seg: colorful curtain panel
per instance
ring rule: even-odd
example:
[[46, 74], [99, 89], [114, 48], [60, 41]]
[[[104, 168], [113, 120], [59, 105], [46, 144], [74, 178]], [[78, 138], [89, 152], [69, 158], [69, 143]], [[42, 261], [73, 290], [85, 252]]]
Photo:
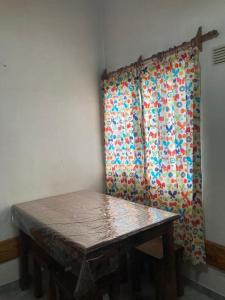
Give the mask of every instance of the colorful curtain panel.
[[201, 163], [200, 140], [200, 78], [199, 55], [197, 48], [192, 48], [159, 60], [153, 60], [146, 66], [138, 70], [132, 69], [122, 74], [111, 77], [104, 81], [105, 131], [106, 175], [107, 193], [135, 201], [140, 201], [151, 206], [179, 213], [181, 218], [175, 225], [175, 240], [185, 248], [185, 258], [190, 260], [195, 264], [205, 261], [204, 238], [204, 223], [201, 196]]
[[105, 145], [106, 167], [106, 179], [107, 193], [118, 197], [122, 197], [131, 200], [144, 200], [145, 187], [144, 184], [144, 144], [142, 130], [142, 114], [138, 71], [132, 68], [118, 75], [117, 74], [104, 82], [104, 107], [105, 115]]

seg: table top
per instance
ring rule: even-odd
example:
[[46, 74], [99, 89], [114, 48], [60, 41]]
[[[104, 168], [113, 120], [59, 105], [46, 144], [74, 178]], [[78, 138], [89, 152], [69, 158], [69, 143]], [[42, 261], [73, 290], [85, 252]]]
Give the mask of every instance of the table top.
[[46, 228], [72, 243], [85, 252], [89, 252], [116, 241], [124, 239], [128, 236], [136, 234], [164, 223], [170, 222], [178, 218], [178, 215], [158, 209], [135, 203], [103, 194], [87, 191], [80, 191], [72, 193], [35, 200], [19, 204], [13, 206], [12, 212], [14, 221], [21, 219], [21, 222], [31, 231], [36, 228]]

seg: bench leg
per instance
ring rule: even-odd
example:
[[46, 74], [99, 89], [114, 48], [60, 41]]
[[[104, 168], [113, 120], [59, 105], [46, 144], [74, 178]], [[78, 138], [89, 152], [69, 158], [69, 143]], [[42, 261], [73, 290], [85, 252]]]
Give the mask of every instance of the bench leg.
[[21, 290], [25, 290], [29, 289], [30, 285], [30, 281], [29, 266], [29, 238], [26, 234], [21, 231], [20, 232], [19, 236], [20, 242], [20, 246], [19, 253], [20, 251], [19, 264], [19, 283]]

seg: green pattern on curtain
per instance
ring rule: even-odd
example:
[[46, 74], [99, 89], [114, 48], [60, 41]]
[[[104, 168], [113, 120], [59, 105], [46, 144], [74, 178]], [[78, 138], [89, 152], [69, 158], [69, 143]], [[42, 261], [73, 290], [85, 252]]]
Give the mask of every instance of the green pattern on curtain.
[[200, 79], [199, 52], [197, 48], [191, 48], [159, 60], [153, 60], [139, 71], [132, 69], [119, 75], [115, 75], [104, 81], [105, 127], [106, 177], [107, 190], [109, 194], [144, 203], [162, 209], [180, 214], [180, 219], [175, 225], [175, 240], [185, 248], [185, 258], [195, 264], [204, 262], [205, 258], [204, 237], [204, 222], [201, 197], [201, 166], [200, 131]]

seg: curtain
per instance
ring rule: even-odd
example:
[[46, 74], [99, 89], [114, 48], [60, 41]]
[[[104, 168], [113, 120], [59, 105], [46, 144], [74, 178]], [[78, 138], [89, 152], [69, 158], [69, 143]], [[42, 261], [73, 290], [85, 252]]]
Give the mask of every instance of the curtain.
[[145, 204], [169, 211], [179, 213], [179, 221], [175, 223], [174, 233], [176, 242], [184, 247], [185, 258], [195, 264], [204, 262], [205, 258], [204, 239], [204, 222], [201, 197], [201, 166], [200, 131], [200, 77], [199, 52], [197, 48], [191, 48], [161, 59], [155, 59], [139, 70], [134, 68], [119, 75], [115, 75], [104, 82], [105, 130], [106, 176], [107, 193], [135, 201], [140, 201]]
[[104, 113], [105, 149], [106, 171], [106, 187], [107, 193], [119, 197], [135, 201], [141, 200], [144, 201], [144, 195], [145, 191], [144, 182], [144, 167], [143, 152], [144, 144], [142, 130], [142, 115], [138, 72], [134, 67], [115, 75], [104, 81]]
[[199, 52], [197, 48], [192, 48], [168, 57], [162, 60], [154, 60], [141, 71], [141, 85], [143, 104], [146, 165], [146, 176], [149, 187], [147, 197], [150, 201], [151, 206], [156, 207], [180, 214], [179, 222], [175, 224], [175, 238], [178, 243], [184, 246], [185, 252], [185, 257], [189, 259], [195, 264], [204, 261], [205, 256], [204, 243], [204, 224], [201, 197], [201, 163], [200, 140], [200, 79]]

